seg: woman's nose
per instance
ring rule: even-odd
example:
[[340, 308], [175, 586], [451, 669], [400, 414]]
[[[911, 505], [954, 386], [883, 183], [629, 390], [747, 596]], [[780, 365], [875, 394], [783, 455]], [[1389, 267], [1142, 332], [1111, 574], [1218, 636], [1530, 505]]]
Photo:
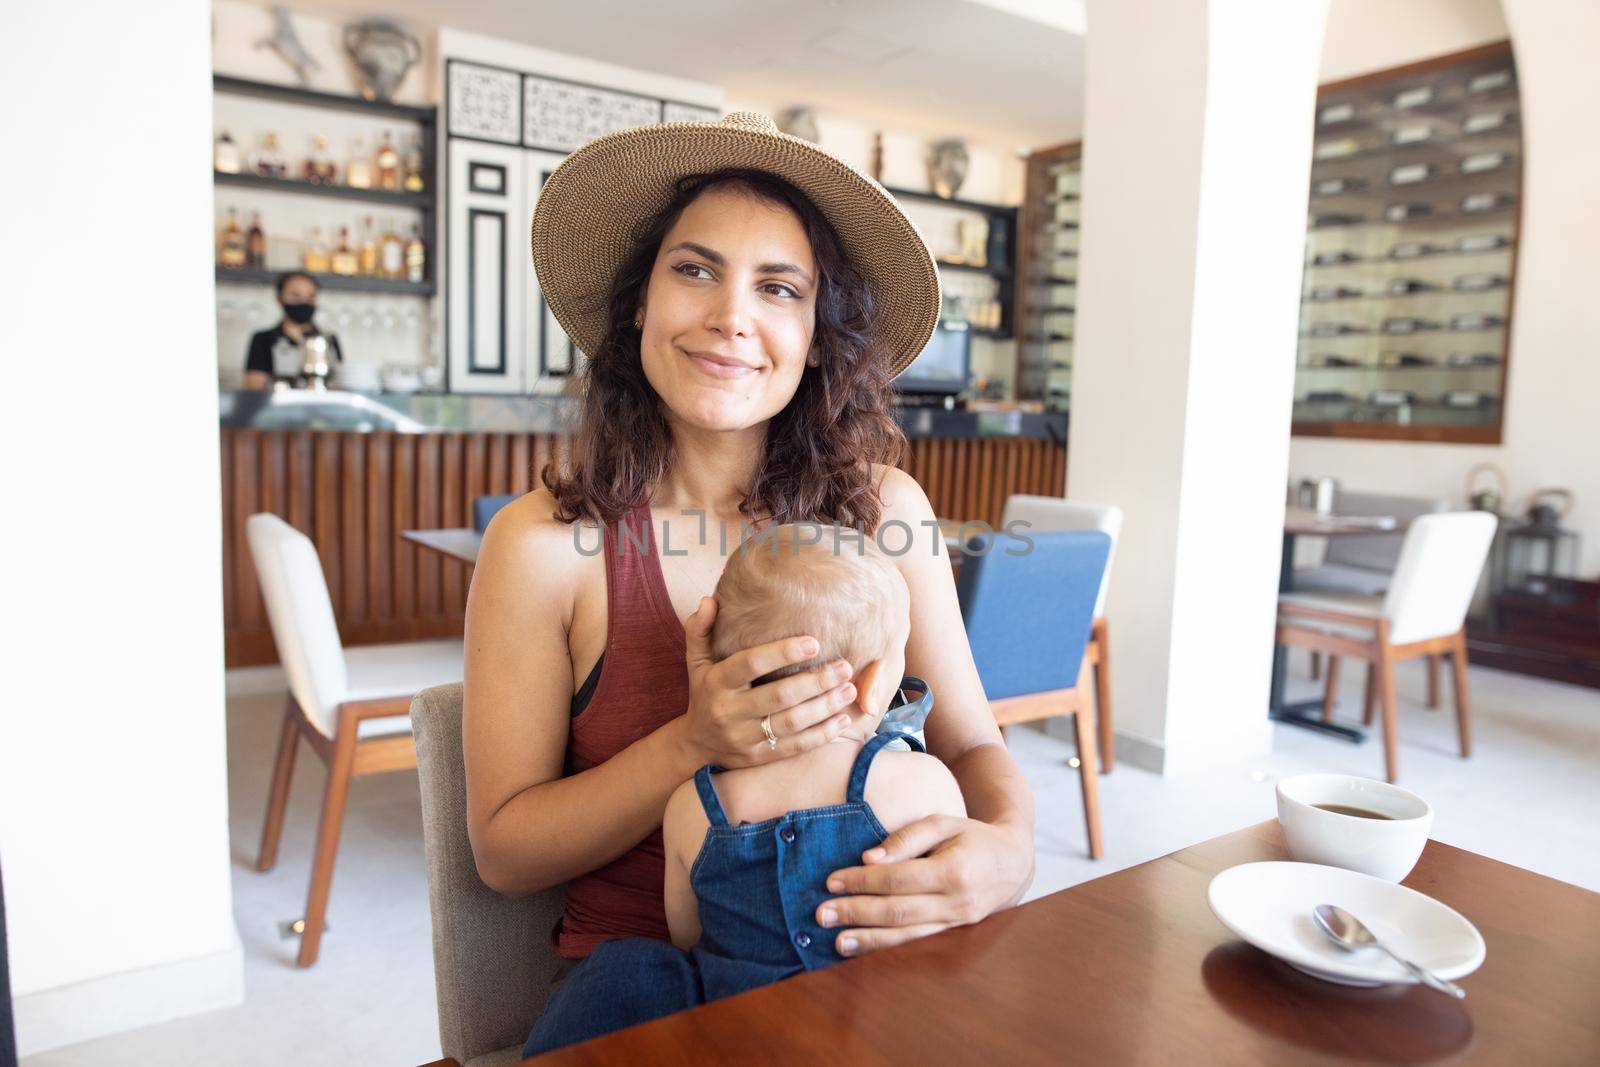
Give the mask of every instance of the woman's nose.
[[752, 327], [752, 309], [749, 302], [755, 297], [738, 286], [724, 286], [717, 291], [708, 310], [706, 325], [708, 329], [728, 337], [748, 334]]

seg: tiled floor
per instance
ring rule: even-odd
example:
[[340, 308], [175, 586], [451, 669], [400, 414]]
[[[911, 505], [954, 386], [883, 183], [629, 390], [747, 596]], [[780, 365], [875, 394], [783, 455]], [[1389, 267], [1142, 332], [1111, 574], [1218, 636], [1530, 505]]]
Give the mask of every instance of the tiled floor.
[[[270, 673], [235, 672], [230, 678], [228, 725], [236, 919], [246, 954], [247, 1001], [238, 1007], [30, 1057], [24, 1067], [136, 1064], [421, 1064], [439, 1055], [416, 776], [405, 772], [358, 781], [352, 790], [321, 961], [308, 972], [292, 968], [295, 944], [277, 937], [277, 923], [301, 914], [322, 778], [321, 764], [302, 750], [278, 868], [265, 876], [252, 870], [282, 699]], [[1410, 664], [1400, 671], [1403, 784], [1429, 798], [1437, 810], [1436, 838], [1595, 890], [1600, 883], [1600, 692], [1480, 669], [1472, 670], [1478, 752], [1469, 764], [1455, 757], [1451, 714], [1421, 707], [1421, 665]], [[1246, 765], [1171, 781], [1124, 765], [1101, 780], [1106, 856], [1096, 863], [1086, 859], [1077, 777], [1065, 764], [1071, 746], [1028, 728], [1013, 731], [1012, 746], [1037, 794], [1037, 873], [1033, 898], [1275, 815], [1272, 782], [1284, 775], [1315, 769], [1381, 775], [1382, 755], [1376, 741], [1358, 746], [1279, 726], [1273, 755]], [[1358, 669], [1347, 681], [1343, 717], [1355, 718], [1361, 689]], [[1314, 687], [1300, 676], [1294, 690], [1309, 697]]]

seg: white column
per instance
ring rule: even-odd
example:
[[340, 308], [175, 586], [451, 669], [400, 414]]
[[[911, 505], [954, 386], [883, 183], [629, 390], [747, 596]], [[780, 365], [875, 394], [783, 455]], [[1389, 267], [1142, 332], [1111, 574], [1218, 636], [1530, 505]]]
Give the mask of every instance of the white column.
[[1294, 363], [1316, 84], [1326, 0], [1089, 0], [1079, 309], [1068, 459], [1071, 498], [1118, 504], [1127, 512], [1110, 599], [1119, 755], [1170, 774], [1268, 751], [1271, 733], [1266, 716], [1286, 477]]
[[0, 848], [19, 1046], [23, 1055], [242, 1000], [242, 956], [232, 920], [225, 755], [217, 397], [212, 252], [210, 5], [204, 0], [148, 4], [32, 0], [0, 13], [0, 143], [8, 147], [0, 183], [7, 224], [0, 288], [8, 299], [0, 330], [6, 368], [0, 446], [6, 469], [4, 570], [4, 700], [0, 707]]

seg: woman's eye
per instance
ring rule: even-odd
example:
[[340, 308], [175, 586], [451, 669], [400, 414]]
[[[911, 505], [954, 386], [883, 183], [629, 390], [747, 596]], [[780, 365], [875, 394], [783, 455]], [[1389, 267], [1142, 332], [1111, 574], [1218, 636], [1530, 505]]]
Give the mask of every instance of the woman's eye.
[[690, 275], [688, 271], [705, 271], [706, 269], [699, 264], [691, 263], [684, 263], [672, 268], [673, 270], [688, 277], [693, 277], [696, 275]]
[[783, 295], [797, 299], [799, 298], [799, 294], [789, 286], [778, 283], [768, 283], [764, 288], [771, 290], [777, 290]]

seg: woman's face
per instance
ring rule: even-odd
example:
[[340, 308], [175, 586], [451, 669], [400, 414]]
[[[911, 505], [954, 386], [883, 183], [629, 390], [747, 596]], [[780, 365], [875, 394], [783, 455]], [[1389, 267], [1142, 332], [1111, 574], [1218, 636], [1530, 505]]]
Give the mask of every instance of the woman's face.
[[688, 206], [663, 239], [648, 282], [642, 319], [641, 358], [647, 379], [675, 418], [707, 430], [738, 430], [761, 424], [782, 410], [797, 390], [814, 334], [817, 267], [800, 219], [788, 208], [726, 186], [707, 191]]

